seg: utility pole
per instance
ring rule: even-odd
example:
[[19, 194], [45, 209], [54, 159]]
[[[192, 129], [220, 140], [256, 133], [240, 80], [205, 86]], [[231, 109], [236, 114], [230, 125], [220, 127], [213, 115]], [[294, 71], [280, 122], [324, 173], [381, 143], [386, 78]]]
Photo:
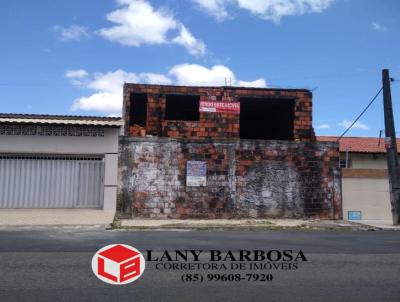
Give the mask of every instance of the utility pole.
[[389, 177], [390, 189], [390, 196], [391, 206], [393, 221], [393, 225], [400, 225], [400, 175], [398, 159], [396, 135], [394, 123], [392, 102], [391, 95], [391, 89], [390, 84], [391, 80], [389, 76], [389, 69], [382, 69], [383, 93], [384, 112], [385, 126], [385, 145], [387, 152], [387, 160]]

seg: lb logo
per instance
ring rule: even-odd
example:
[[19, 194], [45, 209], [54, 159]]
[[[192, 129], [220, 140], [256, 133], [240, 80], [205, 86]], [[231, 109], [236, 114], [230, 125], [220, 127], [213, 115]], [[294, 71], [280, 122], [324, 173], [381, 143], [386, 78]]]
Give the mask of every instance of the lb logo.
[[110, 284], [117, 285], [128, 284], [138, 279], [143, 273], [145, 269], [145, 259], [139, 250], [131, 246], [123, 244], [114, 244], [103, 247], [94, 254], [91, 264], [93, 272], [100, 280]]

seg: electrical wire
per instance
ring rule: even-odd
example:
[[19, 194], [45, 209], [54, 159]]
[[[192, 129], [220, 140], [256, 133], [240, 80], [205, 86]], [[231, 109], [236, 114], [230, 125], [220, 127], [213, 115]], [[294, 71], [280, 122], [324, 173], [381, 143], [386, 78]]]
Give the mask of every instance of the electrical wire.
[[382, 86], [379, 91], [377, 93], [364, 109], [353, 122], [342, 134], [337, 140], [336, 142], [340, 142], [339, 141], [354, 125], [368, 109], [379, 95], [382, 92], [383, 88]]

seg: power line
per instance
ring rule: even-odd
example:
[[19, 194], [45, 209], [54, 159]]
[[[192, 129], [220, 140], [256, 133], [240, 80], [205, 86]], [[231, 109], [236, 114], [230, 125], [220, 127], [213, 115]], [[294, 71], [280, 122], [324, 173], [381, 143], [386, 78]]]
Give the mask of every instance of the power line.
[[382, 86], [379, 91], [377, 93], [364, 109], [353, 122], [342, 134], [337, 140], [337, 142], [348, 132], [361, 117], [368, 109], [372, 104], [381, 92], [382, 92], [383, 88]]

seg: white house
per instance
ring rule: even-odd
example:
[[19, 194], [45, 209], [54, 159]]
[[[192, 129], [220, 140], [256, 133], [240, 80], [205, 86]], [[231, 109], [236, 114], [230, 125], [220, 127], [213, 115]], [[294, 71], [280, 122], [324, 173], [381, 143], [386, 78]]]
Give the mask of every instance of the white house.
[[[372, 137], [344, 137], [339, 140], [340, 162], [339, 164], [342, 169], [342, 182], [343, 216], [344, 219], [382, 220], [392, 220], [390, 201], [389, 182], [387, 168], [386, 150], [384, 146], [384, 139]], [[339, 137], [325, 136], [320, 136], [316, 138], [320, 141], [336, 141]], [[400, 151], [400, 140], [396, 142]]]
[[122, 123], [119, 118], [49, 115], [0, 114], [0, 224], [15, 225], [38, 224], [106, 224], [112, 222], [116, 211], [118, 144], [119, 131]]

